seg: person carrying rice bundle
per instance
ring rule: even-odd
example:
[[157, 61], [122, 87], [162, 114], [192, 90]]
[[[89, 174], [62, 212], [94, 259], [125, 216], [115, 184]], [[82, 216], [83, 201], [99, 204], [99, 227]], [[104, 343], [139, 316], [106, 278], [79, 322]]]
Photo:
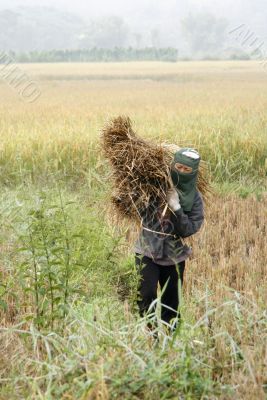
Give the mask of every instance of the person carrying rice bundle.
[[119, 116], [106, 124], [102, 130], [101, 143], [104, 156], [111, 166], [108, 178], [112, 185], [111, 202], [112, 206], [109, 213], [109, 220], [113, 221], [114, 216], [117, 225], [130, 227], [133, 232], [137, 229], [139, 237], [134, 247], [136, 265], [140, 274], [139, 296], [138, 303], [140, 316], [144, 316], [147, 312], [154, 311], [157, 295], [157, 288], [159, 283], [163, 294], [161, 300], [161, 316], [163, 321], [170, 326], [173, 318], [177, 321], [179, 316], [179, 298], [181, 294], [179, 287], [179, 277], [182, 284], [186, 260], [192, 253], [192, 249], [183, 243], [183, 239], [192, 235], [200, 229], [204, 219], [203, 201], [210, 192], [207, 170], [205, 164], [196, 150], [191, 148], [180, 148], [176, 146], [163, 144], [159, 145], [140, 137], [134, 132], [130, 118]]
[[[140, 315], [144, 316], [147, 312], [154, 312], [157, 295], [158, 282], [162, 291], [161, 302], [161, 319], [168, 324], [174, 321], [173, 329], [177, 324], [180, 316], [179, 309], [179, 300], [183, 279], [186, 261], [192, 253], [192, 249], [182, 242], [182, 239], [195, 234], [200, 228], [204, 219], [204, 209], [202, 196], [197, 187], [197, 180], [200, 156], [196, 150], [191, 148], [181, 148], [175, 153], [171, 167], [171, 175], [173, 187], [167, 192], [167, 200], [168, 208], [166, 213], [160, 208], [157, 202], [140, 211], [142, 219], [142, 226], [140, 235], [134, 247], [136, 264], [141, 276], [139, 291], [140, 298], [138, 302]], [[150, 327], [154, 325], [149, 323]]]

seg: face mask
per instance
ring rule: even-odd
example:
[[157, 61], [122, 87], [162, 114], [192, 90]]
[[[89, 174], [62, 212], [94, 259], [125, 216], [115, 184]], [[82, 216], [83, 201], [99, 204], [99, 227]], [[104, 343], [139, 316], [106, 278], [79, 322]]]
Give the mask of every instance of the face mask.
[[[174, 158], [171, 167], [171, 177], [174, 185], [179, 193], [180, 202], [181, 206], [184, 211], [190, 211], [192, 208], [197, 187], [197, 181], [198, 169], [200, 161], [200, 156], [196, 150], [189, 148], [182, 148], [174, 154]], [[179, 171], [175, 169], [175, 163], [180, 163], [192, 168], [192, 173], [184, 173]]]

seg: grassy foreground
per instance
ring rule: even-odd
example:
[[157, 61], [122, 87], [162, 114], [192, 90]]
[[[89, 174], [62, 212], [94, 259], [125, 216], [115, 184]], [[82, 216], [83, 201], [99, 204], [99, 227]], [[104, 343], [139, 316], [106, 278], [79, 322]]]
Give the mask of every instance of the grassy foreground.
[[[266, 167], [267, 151], [266, 116], [267, 96], [266, 75], [257, 62], [198, 62], [173, 64], [143, 63], [92, 65], [23, 65], [28, 74], [37, 78], [43, 94], [34, 104], [23, 104], [5, 83], [0, 84], [0, 150], [1, 190], [0, 215], [0, 399], [233, 399], [264, 399], [266, 395], [267, 375], [265, 358], [267, 333], [266, 296]], [[119, 114], [128, 114], [134, 121], [138, 132], [153, 139], [195, 146], [209, 164], [215, 193], [206, 209], [206, 221], [200, 232], [189, 240], [194, 249], [194, 256], [187, 264], [182, 306], [183, 323], [171, 337], [159, 320], [159, 343], [155, 343], [145, 328], [147, 322], [138, 316], [136, 304], [138, 278], [130, 245], [125, 233], [117, 229], [106, 216], [108, 185], [108, 168], [98, 151], [98, 131], [107, 118]]]

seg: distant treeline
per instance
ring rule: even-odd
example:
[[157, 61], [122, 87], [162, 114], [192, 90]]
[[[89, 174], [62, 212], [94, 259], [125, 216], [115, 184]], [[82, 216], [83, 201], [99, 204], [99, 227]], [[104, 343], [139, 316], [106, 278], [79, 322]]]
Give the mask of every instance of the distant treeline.
[[115, 47], [117, 48], [109, 49], [97, 48], [77, 50], [62, 50], [42, 51], [22, 52], [24, 53], [9, 52], [9, 55], [17, 61], [22, 63], [33, 62], [94, 62], [127, 61], [162, 61], [175, 62], [178, 58], [178, 50], [170, 47], [166, 48], [147, 47], [145, 48], [123, 48]]

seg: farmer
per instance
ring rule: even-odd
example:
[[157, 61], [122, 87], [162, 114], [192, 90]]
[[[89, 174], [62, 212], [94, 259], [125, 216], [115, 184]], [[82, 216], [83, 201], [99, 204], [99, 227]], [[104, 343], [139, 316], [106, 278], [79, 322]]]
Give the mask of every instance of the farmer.
[[150, 204], [148, 208], [141, 213], [142, 219], [142, 229], [138, 240], [135, 245], [136, 263], [140, 273], [139, 296], [138, 304], [141, 317], [146, 313], [155, 312], [155, 302], [153, 302], [157, 297], [157, 287], [159, 282], [162, 294], [161, 299], [161, 319], [170, 325], [172, 319], [179, 316], [178, 308], [179, 304], [179, 278], [182, 286], [186, 259], [192, 254], [192, 249], [183, 243], [182, 238], [189, 237], [199, 230], [204, 219], [202, 196], [196, 187], [200, 155], [196, 150], [189, 148], [182, 148], [175, 153], [171, 168], [171, 175], [173, 186], [167, 194], [168, 209], [166, 215], [158, 204]]

